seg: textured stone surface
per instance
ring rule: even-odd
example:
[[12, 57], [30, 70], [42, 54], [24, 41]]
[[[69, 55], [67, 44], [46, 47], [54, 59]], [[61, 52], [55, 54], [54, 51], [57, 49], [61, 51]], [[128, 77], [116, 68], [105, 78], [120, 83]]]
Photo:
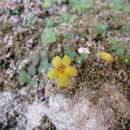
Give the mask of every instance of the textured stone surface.
[[[28, 90], [27, 88], [21, 89], [17, 95], [10, 92], [8, 92], [0, 93], [0, 120], [1, 128], [14, 128], [17, 130], [23, 130], [44, 129], [48, 127], [53, 128], [59, 130], [80, 130], [78, 129], [85, 130], [107, 130], [111, 128], [115, 129], [118, 122], [121, 118], [124, 119], [129, 119], [130, 115], [129, 108], [130, 110], [130, 103], [128, 103], [127, 99], [121, 94], [115, 86], [106, 85], [102, 90], [96, 91], [88, 89], [84, 89], [84, 91], [80, 92], [72, 97], [66, 97], [63, 95], [58, 93], [56, 94], [52, 93], [52, 95], [47, 98], [44, 102], [38, 101], [35, 97], [33, 100], [29, 100], [32, 99], [31, 95], [28, 95]], [[47, 122], [49, 123], [44, 123]]]

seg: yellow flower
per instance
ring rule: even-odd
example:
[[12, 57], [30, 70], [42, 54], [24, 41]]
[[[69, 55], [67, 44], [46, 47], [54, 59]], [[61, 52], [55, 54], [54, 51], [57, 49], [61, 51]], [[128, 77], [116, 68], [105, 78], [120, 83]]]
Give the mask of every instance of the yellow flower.
[[109, 62], [113, 61], [113, 59], [112, 55], [106, 52], [100, 52], [96, 55], [100, 58], [101, 58], [106, 61]]
[[53, 80], [53, 79], [57, 78], [57, 83], [56, 83], [58, 87], [61, 87], [70, 85], [70, 82], [69, 77], [75, 76], [77, 75], [77, 71], [75, 67], [70, 66], [71, 60], [69, 56], [65, 55], [62, 60], [59, 56], [54, 57], [52, 61], [52, 63], [54, 67], [54, 68], [49, 71], [47, 75], [49, 78], [49, 79]]

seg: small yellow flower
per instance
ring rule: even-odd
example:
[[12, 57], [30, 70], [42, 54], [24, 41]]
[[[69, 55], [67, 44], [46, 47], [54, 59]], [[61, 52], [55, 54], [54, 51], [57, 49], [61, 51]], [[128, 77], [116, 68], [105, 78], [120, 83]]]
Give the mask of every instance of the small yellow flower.
[[77, 75], [77, 71], [75, 67], [70, 66], [71, 60], [69, 56], [65, 55], [62, 60], [59, 56], [54, 57], [52, 61], [53, 66], [55, 67], [49, 71], [47, 75], [49, 78], [49, 79], [54, 80], [52, 79], [57, 78], [57, 83], [56, 83], [58, 87], [61, 87], [70, 85], [70, 82], [69, 77], [75, 76]]
[[106, 52], [100, 52], [96, 55], [100, 58], [101, 58], [106, 61], [109, 62], [113, 61], [113, 59], [112, 55]]

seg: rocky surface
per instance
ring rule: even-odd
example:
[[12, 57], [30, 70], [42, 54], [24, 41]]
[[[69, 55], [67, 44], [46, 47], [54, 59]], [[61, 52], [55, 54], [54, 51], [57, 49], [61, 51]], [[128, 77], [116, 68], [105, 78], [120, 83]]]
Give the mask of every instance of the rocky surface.
[[[121, 128], [127, 129], [126, 123], [130, 115], [130, 110], [129, 112], [130, 105], [125, 96], [122, 95], [117, 88], [120, 87], [115, 85], [110, 84], [110, 85], [107, 84], [102, 90], [96, 91], [89, 89], [85, 89], [81, 92], [76, 94], [72, 97], [66, 97], [59, 93], [50, 95], [44, 102], [39, 101], [39, 100], [35, 97], [33, 101], [28, 101], [33, 98], [29, 95], [28, 96], [27, 88], [26, 88], [22, 90], [17, 94], [16, 94], [9, 92], [5, 92], [0, 94], [0, 114], [1, 112], [0, 119], [1, 129], [5, 130], [6, 129], [11, 129], [15, 128], [17, 130], [42, 130], [51, 129], [56, 130], [54, 129], [61, 130], [80, 130], [78, 129], [87, 130], [94, 130], [101, 129], [99, 130], [117, 129], [123, 127]], [[118, 125], [120, 120], [124, 120], [121, 125], [120, 127]]]

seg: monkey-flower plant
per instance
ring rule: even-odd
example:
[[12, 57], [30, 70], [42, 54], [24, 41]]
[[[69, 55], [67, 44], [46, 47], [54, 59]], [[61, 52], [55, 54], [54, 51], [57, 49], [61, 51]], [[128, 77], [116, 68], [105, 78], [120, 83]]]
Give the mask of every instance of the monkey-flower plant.
[[57, 78], [56, 86], [57, 85], [59, 87], [64, 87], [70, 85], [70, 80], [69, 78], [73, 76], [76, 76], [77, 75], [77, 71], [75, 67], [70, 66], [71, 62], [71, 58], [69, 56], [65, 55], [62, 60], [59, 56], [54, 57], [52, 61], [52, 65], [55, 67], [53, 68], [49, 71], [47, 75], [50, 80], [52, 80], [56, 78]]

